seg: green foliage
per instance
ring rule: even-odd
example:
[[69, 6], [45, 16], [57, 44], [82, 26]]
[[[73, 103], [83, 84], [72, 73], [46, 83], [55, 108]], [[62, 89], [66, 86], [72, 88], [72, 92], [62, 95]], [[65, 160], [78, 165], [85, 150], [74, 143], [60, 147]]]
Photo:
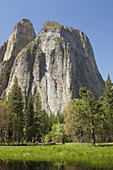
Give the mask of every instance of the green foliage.
[[51, 112], [50, 111], [49, 122], [49, 131], [53, 130], [52, 129], [53, 124], [56, 123], [56, 119], [54, 114]]
[[26, 111], [27, 121], [28, 126], [32, 126], [34, 121], [34, 112], [33, 101], [33, 97], [31, 92], [30, 91], [28, 102]]
[[26, 46], [24, 47], [28, 50], [31, 51], [35, 43], [34, 40], [32, 41]]
[[[70, 100], [65, 108], [63, 113], [64, 115], [64, 127], [66, 135], [68, 135], [68, 141], [72, 142], [73, 140], [73, 142], [77, 140], [77, 138], [79, 142], [80, 141], [78, 136], [77, 133], [77, 129], [75, 124], [76, 120], [74, 113], [73, 115], [74, 110], [74, 106], [75, 102], [74, 102], [71, 100]], [[76, 100], [78, 99], [73, 99]]]
[[103, 102], [104, 118], [103, 123], [104, 133], [108, 135], [105, 137], [107, 142], [108, 140], [109, 142], [113, 140], [112, 133], [113, 135], [113, 82], [112, 84], [109, 74], [108, 77], [105, 83], [105, 87], [103, 91]]
[[47, 21], [44, 25], [44, 27], [49, 28], [53, 28], [51, 27], [58, 28], [62, 28], [64, 26], [56, 22], [52, 21]]
[[38, 117], [40, 124], [39, 128], [40, 126], [40, 134], [43, 139], [44, 135], [48, 133], [49, 129], [49, 118], [47, 112], [44, 110], [43, 109], [40, 113], [39, 117]]
[[65, 139], [65, 135], [64, 124], [59, 123], [57, 124], [53, 124], [51, 134], [52, 141], [56, 142], [60, 142], [64, 143]]
[[69, 137], [69, 140], [72, 141], [76, 140], [83, 142], [90, 142], [91, 139], [94, 146], [96, 140], [100, 142], [111, 141], [113, 141], [113, 94], [113, 84], [110, 79], [110, 77], [108, 74], [108, 79], [107, 79], [105, 84], [105, 88], [103, 91], [103, 96], [100, 96], [98, 100], [95, 100], [95, 97], [94, 97], [92, 92], [88, 90], [87, 89], [86, 87], [82, 88], [80, 88], [80, 93], [81, 99], [74, 99], [71, 101], [67, 103], [69, 104], [65, 107], [64, 112], [65, 129], [66, 133]]
[[58, 111], [56, 117], [56, 123], [62, 123], [60, 124], [64, 123], [64, 118], [63, 114]]
[[42, 105], [40, 95], [38, 91], [37, 92], [35, 96], [34, 106], [34, 110], [36, 115], [40, 113], [42, 109]]
[[35, 124], [35, 116], [33, 104], [34, 100], [33, 102], [33, 97], [31, 92], [30, 92], [27, 106], [26, 112], [26, 116], [25, 120], [26, 118], [25, 127], [25, 134], [27, 135], [25, 135], [28, 141], [32, 141], [32, 138], [35, 137], [35, 126], [34, 128]]
[[8, 124], [9, 114], [7, 106], [8, 105], [4, 104], [6, 103], [1, 100], [0, 101], [0, 142], [7, 142], [8, 133], [7, 135], [8, 128]]
[[100, 118], [101, 112], [100, 106], [101, 108], [101, 106], [99, 101], [96, 101], [93, 95], [93, 93], [86, 88], [84, 87], [85, 88], [80, 88], [80, 96], [83, 98], [79, 99], [73, 99], [73, 100], [69, 102], [68, 106], [65, 108], [64, 113], [65, 121], [65, 125], [66, 133], [71, 136], [69, 137], [73, 140], [72, 136], [73, 137], [74, 136], [79, 140], [77, 141], [87, 142], [85, 141], [89, 142], [91, 140], [92, 140], [92, 144], [95, 145], [95, 133], [97, 132], [99, 125]]
[[[25, 137], [29, 141], [36, 141], [43, 142], [44, 139], [47, 142], [53, 141], [56, 142], [60, 142], [64, 143], [66, 139], [66, 141], [92, 142], [93, 145], [95, 145], [95, 141], [99, 142], [103, 141], [113, 141], [113, 84], [110, 79], [110, 77], [108, 74], [108, 78], [105, 84], [105, 88], [103, 91], [103, 96], [99, 97], [96, 101], [93, 93], [86, 88], [80, 88], [80, 92], [79, 94], [81, 98], [79, 99], [74, 99], [68, 102], [68, 103], [64, 110], [63, 114], [59, 112], [56, 115], [51, 113], [50, 113], [49, 117], [45, 110], [42, 109], [42, 105], [40, 95], [38, 91], [36, 94], [34, 99], [30, 92], [25, 114], [23, 111], [24, 106], [21, 88], [19, 87], [17, 78], [15, 77], [14, 83], [10, 92], [8, 96], [8, 103], [7, 101], [8, 109], [4, 102], [0, 100], [0, 140], [5, 141], [9, 140], [9, 142], [16, 141], [21, 141]], [[65, 136], [68, 135], [68, 139], [67, 136]]]
[[93, 95], [93, 93], [85, 88], [80, 88], [80, 95], [82, 98], [82, 104], [77, 107], [77, 110], [80, 114], [79, 119], [80, 117], [81, 122], [79, 123], [85, 125], [83, 126], [83, 130], [87, 131], [91, 136], [92, 140], [92, 144], [95, 145], [95, 132], [98, 127], [99, 117], [99, 106], [98, 108], [99, 104], [98, 101], [96, 101]]
[[8, 96], [8, 108], [10, 112], [9, 121], [9, 138], [13, 139], [11, 140], [16, 140], [20, 141], [23, 135], [23, 108], [24, 106], [22, 92], [20, 86], [19, 88], [17, 77], [15, 77], [14, 83], [12, 87], [11, 91]]
[[108, 77], [105, 83], [105, 87], [103, 91], [104, 101], [105, 99], [107, 105], [108, 103], [111, 110], [111, 107], [113, 110], [113, 82], [112, 84], [109, 74]]
[[21, 114], [22, 116], [23, 105], [24, 107], [22, 92], [20, 86], [19, 88], [17, 77], [15, 77], [14, 83], [12, 87], [11, 91], [8, 96], [8, 105], [10, 112], [15, 113], [17, 113], [18, 118]]
[[40, 95], [38, 91], [35, 96], [34, 106], [35, 116], [35, 131], [36, 137], [38, 140], [39, 141], [43, 141], [44, 136], [47, 132], [48, 134], [49, 128], [49, 119], [48, 115], [45, 110], [42, 110], [42, 105]]
[[46, 134], [44, 140], [44, 142], [48, 143], [49, 141], [50, 143], [50, 134]]

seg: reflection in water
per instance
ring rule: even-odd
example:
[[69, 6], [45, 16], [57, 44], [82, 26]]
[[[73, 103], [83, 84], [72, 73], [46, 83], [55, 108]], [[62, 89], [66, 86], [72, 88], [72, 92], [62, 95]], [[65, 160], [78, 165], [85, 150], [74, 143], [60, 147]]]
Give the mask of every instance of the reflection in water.
[[99, 168], [95, 167], [91, 168], [92, 167], [87, 166], [84, 164], [81, 165], [73, 163], [66, 163], [56, 162], [58, 163], [54, 162], [42, 162], [26, 161], [10, 161], [0, 160], [0, 170], [101, 170], [104, 168]]

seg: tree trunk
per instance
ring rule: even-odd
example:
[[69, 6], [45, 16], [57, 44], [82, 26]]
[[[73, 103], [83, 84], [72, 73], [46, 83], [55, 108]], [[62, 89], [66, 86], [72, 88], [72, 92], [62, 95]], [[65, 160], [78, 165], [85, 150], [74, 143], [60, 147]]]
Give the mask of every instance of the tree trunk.
[[94, 128], [91, 128], [91, 132], [92, 140], [92, 145], [95, 146], [95, 133]]
[[65, 139], [63, 137], [62, 142], [62, 144], [65, 144]]

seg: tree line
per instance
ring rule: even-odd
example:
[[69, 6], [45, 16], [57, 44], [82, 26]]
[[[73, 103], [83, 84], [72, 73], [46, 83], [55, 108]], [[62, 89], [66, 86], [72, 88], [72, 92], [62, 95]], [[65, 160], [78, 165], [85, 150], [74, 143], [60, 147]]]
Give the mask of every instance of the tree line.
[[43, 109], [39, 92], [38, 91], [34, 97], [30, 91], [26, 109], [23, 107], [25, 107], [22, 94], [21, 88], [19, 87], [17, 78], [15, 77], [14, 83], [10, 92], [8, 95], [8, 100], [4, 101], [0, 100], [0, 141], [3, 142], [52, 142], [50, 141], [66, 143], [64, 141], [71, 142], [92, 142], [92, 145], [95, 145], [95, 142], [109, 142], [113, 141], [113, 82], [112, 84], [109, 74], [105, 83], [105, 87], [103, 90], [103, 94], [96, 100], [92, 92], [85, 87], [81, 88], [79, 92], [80, 98], [76, 99], [70, 100], [64, 110], [62, 115], [59, 111], [56, 116], [52, 113], [49, 114]]
[[15, 77], [14, 83], [10, 92], [8, 95], [8, 100], [4, 101], [0, 100], [0, 142], [10, 142], [8, 143], [17, 142], [43, 142], [46, 134], [50, 131], [52, 130], [52, 126], [63, 121], [63, 115], [59, 113], [55, 116], [54, 114], [50, 113], [50, 116], [43, 108], [42, 110], [42, 105], [40, 95], [38, 91], [35, 96], [34, 98], [31, 92], [30, 92], [28, 100], [26, 109], [23, 108], [25, 107], [24, 103], [21, 88], [19, 87], [17, 77]]
[[96, 100], [92, 92], [87, 89], [86, 87], [82, 88], [80, 88], [80, 92], [79, 94], [81, 98], [79, 99], [74, 99], [68, 102], [68, 104], [65, 108], [64, 111], [65, 131], [69, 138], [69, 141], [89, 142], [92, 142], [92, 145], [95, 145], [95, 142], [112, 142], [113, 140], [113, 84], [110, 79], [110, 78], [109, 74], [108, 77], [105, 83], [105, 87], [103, 90], [103, 94]]

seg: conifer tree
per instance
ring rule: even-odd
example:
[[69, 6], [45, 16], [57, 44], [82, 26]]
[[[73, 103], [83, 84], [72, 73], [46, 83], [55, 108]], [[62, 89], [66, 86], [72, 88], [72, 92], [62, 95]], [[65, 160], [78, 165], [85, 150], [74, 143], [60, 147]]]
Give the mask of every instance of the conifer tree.
[[82, 102], [79, 106], [78, 104], [78, 109], [80, 114], [79, 117], [81, 121], [82, 124], [84, 124], [83, 128], [85, 131], [85, 129], [87, 130], [88, 129], [90, 136], [91, 134], [92, 144], [94, 147], [95, 143], [95, 133], [96, 129], [98, 126], [98, 121], [97, 121], [99, 116], [98, 113], [98, 104], [94, 97], [92, 92], [90, 91], [85, 87], [84, 88], [80, 88], [80, 95], [82, 98]]
[[46, 111], [44, 109], [41, 111], [40, 120], [40, 134], [43, 139], [46, 133], [47, 134], [49, 131], [49, 117]]
[[41, 135], [40, 122], [40, 118], [42, 107], [40, 95], [38, 91], [37, 92], [35, 96], [34, 105], [35, 119], [35, 130], [36, 140], [40, 141], [41, 139]]
[[49, 119], [48, 115], [45, 110], [42, 110], [42, 105], [40, 95], [38, 91], [35, 96], [34, 106], [35, 116], [35, 130], [36, 138], [40, 141], [42, 141], [43, 136], [48, 132], [49, 124], [48, 125]]
[[49, 131], [53, 130], [52, 129], [53, 124], [56, 123], [56, 119], [53, 113], [51, 112], [50, 111], [49, 120]]
[[106, 140], [109, 141], [111, 141], [113, 130], [113, 82], [112, 84], [109, 74], [108, 77], [105, 83], [105, 87], [103, 91], [103, 96], [104, 96], [103, 100], [104, 110], [104, 133], [108, 136]]
[[33, 98], [32, 93], [30, 92], [27, 106], [26, 112], [25, 125], [26, 137], [28, 141], [32, 141], [32, 138], [35, 137], [34, 126], [35, 120], [34, 115], [35, 117], [34, 113], [33, 100]]
[[22, 93], [20, 86], [19, 88], [17, 77], [15, 77], [14, 82], [14, 83], [10, 92], [8, 96], [8, 107], [10, 112], [9, 125], [9, 137], [13, 139], [11, 140], [16, 140], [20, 141], [22, 139], [23, 135], [23, 109], [24, 105]]
[[38, 91], [37, 92], [35, 96], [34, 104], [34, 108], [35, 114], [39, 114], [40, 113], [42, 109], [42, 105], [40, 95]]
[[56, 117], [56, 122], [58, 123], [62, 123], [60, 124], [64, 123], [64, 119], [63, 114], [58, 111]]

